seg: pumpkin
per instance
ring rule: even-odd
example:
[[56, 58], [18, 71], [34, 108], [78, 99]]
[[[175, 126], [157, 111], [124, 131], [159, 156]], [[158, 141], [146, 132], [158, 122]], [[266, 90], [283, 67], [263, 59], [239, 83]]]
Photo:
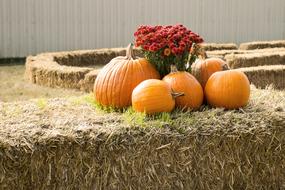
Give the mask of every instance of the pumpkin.
[[161, 112], [170, 112], [174, 109], [175, 105], [175, 97], [181, 95], [180, 93], [173, 93], [170, 87], [165, 81], [154, 79], [149, 79], [142, 82], [133, 90], [132, 97], [132, 105], [134, 110], [138, 112], [144, 112], [147, 114], [153, 114]]
[[191, 72], [196, 78], [199, 81], [203, 88], [205, 87], [207, 81], [212, 74], [218, 71], [228, 70], [229, 68], [226, 62], [219, 58], [208, 58], [204, 59], [199, 59], [192, 64], [191, 68]]
[[211, 76], [206, 84], [205, 90], [205, 94], [208, 104], [214, 107], [223, 107], [229, 109], [236, 109], [244, 106], [248, 104], [250, 93], [250, 84], [248, 79], [246, 75], [240, 71], [234, 70], [230, 70], [226, 71], [220, 71], [215, 73]]
[[126, 56], [122, 56], [116, 57], [110, 61], [107, 65], [103, 67], [101, 71], [99, 72], [94, 85], [94, 92], [96, 101], [105, 106], [109, 106], [117, 108], [123, 108], [131, 105], [131, 95], [134, 88], [141, 82], [147, 79], [159, 79], [160, 77], [159, 73], [155, 69], [146, 59], [142, 58], [134, 58], [132, 44], [127, 47]]
[[178, 97], [175, 99], [176, 105], [177, 107], [184, 108], [198, 109], [202, 104], [203, 102], [203, 90], [200, 84], [193, 75], [192, 75], [187, 72], [183, 71], [176, 71], [178, 72], [173, 72], [167, 75], [163, 78], [163, 81], [167, 82], [170, 86], [173, 91], [178, 92], [182, 92], [185, 94], [182, 96]]

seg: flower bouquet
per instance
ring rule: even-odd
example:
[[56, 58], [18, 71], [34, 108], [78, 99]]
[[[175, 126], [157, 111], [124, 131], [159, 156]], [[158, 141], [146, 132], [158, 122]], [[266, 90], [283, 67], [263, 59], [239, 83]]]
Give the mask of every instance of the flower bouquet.
[[203, 39], [197, 34], [188, 29], [184, 26], [180, 24], [176, 25], [162, 26], [150, 26], [144, 25], [140, 26], [134, 34], [135, 38], [135, 43], [136, 47], [141, 47], [143, 51], [146, 58], [154, 65], [161, 75], [162, 77], [171, 72], [171, 65], [175, 65], [178, 71], [190, 71], [191, 65], [195, 60], [198, 55], [194, 48], [197, 47], [196, 44], [202, 43]]

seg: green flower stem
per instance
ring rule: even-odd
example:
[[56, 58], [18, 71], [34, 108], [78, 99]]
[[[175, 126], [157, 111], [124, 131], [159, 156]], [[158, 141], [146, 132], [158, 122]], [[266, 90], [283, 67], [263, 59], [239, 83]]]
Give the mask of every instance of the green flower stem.
[[[164, 49], [161, 49], [155, 52], [148, 51], [144, 51], [145, 58], [152, 64], [153, 64], [162, 77], [163, 77], [171, 72], [171, 65], [175, 65], [178, 71], [185, 71], [190, 72], [191, 70], [191, 64], [195, 61], [197, 56], [196, 55], [192, 55], [187, 51], [180, 55], [176, 55], [176, 56], [172, 54], [168, 56], [163, 55]], [[190, 67], [187, 68], [186, 67], [187, 63], [189, 63]]]

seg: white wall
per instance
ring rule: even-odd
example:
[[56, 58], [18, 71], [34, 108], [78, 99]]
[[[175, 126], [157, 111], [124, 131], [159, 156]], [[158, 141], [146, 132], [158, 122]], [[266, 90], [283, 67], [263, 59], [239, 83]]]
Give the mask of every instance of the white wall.
[[0, 0], [0, 57], [21, 57], [42, 52], [53, 51], [125, 46], [133, 39], [133, 33], [138, 25], [143, 24], [170, 24], [181, 23], [202, 35], [207, 42], [233, 42], [237, 43], [256, 40], [264, 40], [285, 39], [285, 0], [175, 0], [66, 0]]

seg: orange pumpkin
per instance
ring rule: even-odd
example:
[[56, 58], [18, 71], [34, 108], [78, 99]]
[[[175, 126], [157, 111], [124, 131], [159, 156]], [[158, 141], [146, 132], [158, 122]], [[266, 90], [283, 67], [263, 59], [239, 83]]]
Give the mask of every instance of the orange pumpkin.
[[134, 88], [141, 82], [147, 79], [159, 79], [160, 77], [159, 73], [155, 69], [146, 59], [142, 58], [134, 58], [133, 53], [132, 44], [130, 44], [127, 49], [126, 56], [120, 56], [113, 59], [105, 66], [102, 69], [99, 73], [95, 81], [94, 88], [94, 92], [96, 101], [105, 106], [110, 106], [118, 108], [123, 108], [131, 105], [131, 95]]
[[229, 109], [236, 109], [244, 106], [248, 104], [250, 93], [250, 84], [248, 79], [246, 75], [240, 71], [232, 70], [227, 71], [222, 71], [214, 73], [209, 79], [206, 85], [205, 90], [205, 94], [207, 101], [211, 106], [216, 107], [223, 107]]
[[132, 105], [134, 110], [138, 112], [144, 112], [148, 114], [152, 114], [162, 112], [170, 112], [174, 109], [175, 105], [175, 94], [174, 96], [170, 87], [165, 81], [154, 79], [150, 79], [142, 82], [133, 90], [132, 97]]
[[173, 72], [167, 75], [163, 78], [163, 81], [167, 82], [169, 84], [173, 91], [178, 92], [182, 92], [185, 94], [182, 96], [178, 97], [175, 99], [176, 105], [177, 107], [184, 108], [198, 109], [202, 104], [203, 102], [203, 90], [200, 84], [195, 78], [195, 77], [188, 73], [189, 72], [181, 71], [176, 71], [178, 72]]
[[191, 65], [191, 72], [200, 83], [204, 89], [205, 86], [207, 81], [212, 74], [218, 71], [228, 70], [229, 68], [226, 62], [221, 59], [217, 58], [209, 58], [205, 59], [199, 59]]

